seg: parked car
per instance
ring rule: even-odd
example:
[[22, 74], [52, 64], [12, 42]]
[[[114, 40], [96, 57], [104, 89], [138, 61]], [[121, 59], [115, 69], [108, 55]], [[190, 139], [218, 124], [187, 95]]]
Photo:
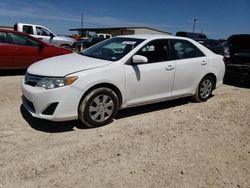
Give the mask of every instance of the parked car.
[[96, 44], [107, 39], [111, 38], [112, 36], [110, 34], [98, 33], [93, 36], [82, 40], [80, 40], [74, 43], [73, 48], [76, 52], [79, 52]]
[[96, 38], [94, 37], [98, 38], [102, 38], [107, 39], [112, 38], [112, 35], [111, 34], [101, 33], [97, 33], [92, 37]]
[[16, 23], [14, 26], [14, 30], [17, 31], [26, 33], [43, 41], [49, 44], [51, 44], [60, 47], [73, 49], [72, 48], [73, 45], [76, 40], [70, 37], [58, 36], [48, 29], [46, 27], [38, 25], [33, 24], [21, 23]]
[[226, 60], [226, 77], [229, 79], [233, 79], [236, 81], [250, 81], [250, 34], [241, 34], [237, 35], [233, 35], [229, 37], [226, 44], [228, 48], [229, 52], [229, 56]]
[[178, 36], [190, 38], [197, 41], [198, 40], [203, 40], [207, 39], [207, 36], [205, 34], [201, 33], [188, 32], [182, 31], [180, 31], [176, 33], [176, 36]]
[[224, 57], [225, 50], [222, 44], [219, 40], [210, 39], [206, 39], [204, 40], [197, 40], [197, 42], [198, 42], [206, 47], [212, 51], [217, 54], [223, 55]]
[[213, 90], [222, 84], [225, 70], [223, 57], [212, 52], [197, 42], [187, 38], [178, 37], [163, 35], [128, 35], [111, 38], [85, 50], [79, 54], [76, 53], [64, 56], [44, 60], [30, 66], [22, 83], [23, 103], [24, 107], [35, 117], [55, 121], [73, 120], [78, 118], [86, 125], [92, 127], [104, 125], [112, 121], [119, 109], [125, 108], [190, 96], [197, 101], [206, 101], [211, 95]]
[[2, 30], [1, 28], [0, 33], [0, 69], [13, 69], [26, 68], [35, 62], [46, 58], [60, 55], [72, 53], [72, 50], [52, 46], [37, 39], [27, 34], [9, 30]]

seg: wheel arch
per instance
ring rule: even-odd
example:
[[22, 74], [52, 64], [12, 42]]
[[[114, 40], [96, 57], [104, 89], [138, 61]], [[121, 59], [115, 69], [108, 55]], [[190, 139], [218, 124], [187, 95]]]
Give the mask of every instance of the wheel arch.
[[104, 87], [108, 88], [114, 91], [118, 98], [119, 106], [118, 108], [120, 108], [122, 104], [123, 98], [121, 92], [119, 88], [113, 84], [109, 83], [101, 83], [97, 84], [93, 86], [86, 90], [88, 91], [84, 92], [83, 96], [82, 96], [80, 101], [78, 105], [78, 109], [79, 109], [79, 105], [80, 105], [82, 100], [84, 100], [84, 99], [89, 93], [95, 89], [99, 88]]
[[217, 78], [216, 75], [212, 73], [209, 73], [205, 75], [202, 79], [207, 76], [211, 76], [209, 77], [213, 78], [214, 83], [213, 84], [213, 91], [216, 87]]

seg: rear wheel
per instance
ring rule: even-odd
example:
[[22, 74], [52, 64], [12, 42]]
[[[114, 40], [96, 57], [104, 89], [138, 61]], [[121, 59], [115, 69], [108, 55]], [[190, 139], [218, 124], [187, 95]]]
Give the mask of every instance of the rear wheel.
[[90, 127], [96, 127], [105, 125], [111, 122], [116, 114], [118, 109], [118, 98], [114, 91], [108, 88], [97, 88], [89, 93], [81, 102], [79, 108], [79, 119], [86, 125]]
[[210, 76], [205, 76], [200, 82], [197, 89], [196, 88], [196, 92], [194, 96], [193, 97], [194, 100], [198, 102], [206, 101], [207, 99], [211, 97], [214, 86], [215, 82], [214, 84], [214, 79]]

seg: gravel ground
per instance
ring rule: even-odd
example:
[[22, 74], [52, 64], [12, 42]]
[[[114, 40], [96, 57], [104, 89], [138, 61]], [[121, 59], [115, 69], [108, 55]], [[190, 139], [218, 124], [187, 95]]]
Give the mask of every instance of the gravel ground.
[[87, 128], [77, 121], [55, 123], [33, 118], [21, 107], [21, 98], [20, 83], [22, 76], [4, 76], [0, 77], [0, 180], [0, 188], [11, 187], [104, 187], [112, 188], [123, 187], [217, 187], [250, 187], [250, 89], [224, 85], [216, 90], [213, 97], [204, 103], [193, 103], [186, 99], [182, 99], [120, 111], [113, 123], [103, 127], [92, 129]]

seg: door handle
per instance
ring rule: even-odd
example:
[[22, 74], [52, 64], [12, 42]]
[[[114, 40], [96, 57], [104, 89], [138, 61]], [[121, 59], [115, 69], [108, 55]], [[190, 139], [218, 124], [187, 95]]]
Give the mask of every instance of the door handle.
[[207, 62], [206, 61], [202, 61], [201, 64], [202, 65], [207, 65]]
[[174, 69], [174, 66], [170, 65], [168, 65], [165, 69], [169, 71]]

